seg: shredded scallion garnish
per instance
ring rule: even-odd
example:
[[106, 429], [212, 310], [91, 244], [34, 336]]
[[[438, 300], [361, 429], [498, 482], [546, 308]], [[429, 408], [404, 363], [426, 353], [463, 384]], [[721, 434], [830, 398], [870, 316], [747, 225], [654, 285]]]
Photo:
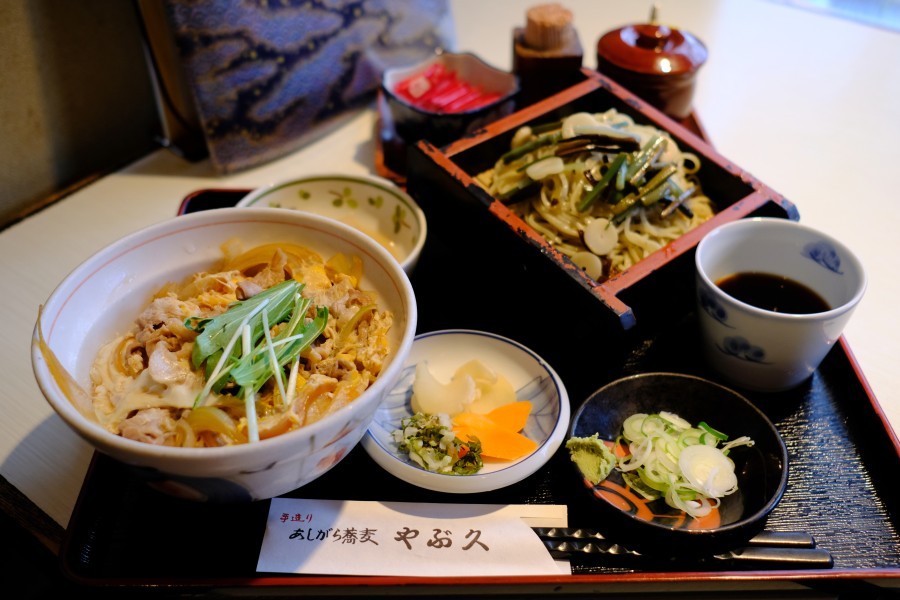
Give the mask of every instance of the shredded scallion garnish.
[[696, 427], [674, 413], [662, 411], [654, 414], [636, 413], [624, 421], [621, 439], [628, 447], [628, 455], [619, 459], [618, 466], [627, 485], [649, 500], [663, 498], [669, 506], [682, 510], [694, 517], [702, 517], [718, 506], [721, 498], [736, 491], [738, 484], [733, 462], [728, 456], [730, 449], [742, 445], [751, 446], [755, 443], [747, 436], [738, 438], [721, 447], [720, 443], [729, 441], [727, 435], [702, 422]]
[[[199, 332], [192, 353], [192, 360], [196, 368], [206, 363], [207, 382], [193, 404], [195, 408], [202, 405], [212, 391], [220, 391], [227, 386], [244, 399], [249, 441], [259, 441], [255, 401], [257, 392], [269, 380], [273, 378], [283, 407], [289, 405], [293, 398], [300, 353], [311, 345], [324, 330], [329, 312], [327, 306], [317, 307], [313, 319], [306, 318], [312, 301], [301, 296], [302, 284], [294, 280], [286, 280], [246, 300], [234, 303], [223, 313], [211, 319], [188, 318], [184, 326]], [[286, 386], [284, 367], [291, 365]]]
[[[719, 505], [721, 498], [735, 492], [738, 486], [734, 463], [727, 455], [736, 446], [753, 446], [752, 438], [744, 436], [729, 441], [729, 436], [701, 421], [696, 427], [676, 414], [664, 411], [652, 414], [636, 413], [626, 419], [615, 444], [626, 452], [617, 458], [607, 452], [609, 460], [615, 460], [615, 470], [619, 472], [627, 486], [640, 496], [650, 501], [662, 499], [670, 506], [683, 511], [694, 517], [704, 517]], [[592, 472], [599, 471], [604, 479], [612, 469], [593, 469], [586, 473], [574, 452], [584, 448], [591, 438], [574, 438], [566, 444], [583, 473], [595, 485], [602, 481]]]

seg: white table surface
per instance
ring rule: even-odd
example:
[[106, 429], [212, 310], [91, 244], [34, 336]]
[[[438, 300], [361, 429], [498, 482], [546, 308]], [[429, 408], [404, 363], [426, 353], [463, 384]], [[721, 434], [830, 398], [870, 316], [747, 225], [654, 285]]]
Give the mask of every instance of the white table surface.
[[[660, 21], [693, 32], [709, 46], [710, 58], [700, 72], [695, 108], [712, 142], [722, 154], [786, 196], [800, 209], [801, 221], [839, 237], [859, 255], [869, 274], [869, 288], [844, 336], [895, 432], [900, 430], [900, 320], [896, 306], [900, 293], [897, 261], [900, 202], [897, 161], [900, 132], [900, 34], [764, 0], [683, 0], [660, 5]], [[374, 173], [375, 112], [370, 108], [349, 115], [328, 134], [289, 156], [252, 170], [225, 177], [216, 176], [208, 161], [191, 164], [161, 149], [0, 233], [0, 276], [4, 339], [0, 347], [3, 384], [0, 393], [0, 474], [63, 527], [67, 526], [92, 454], [90, 447], [70, 432], [42, 397], [32, 375], [29, 349], [38, 307], [73, 268], [103, 246], [132, 231], [174, 216], [186, 194], [207, 187], [253, 187], [302, 173], [323, 172]], [[537, 2], [514, 1], [454, 0], [457, 50], [474, 52], [500, 68], [512, 68], [512, 28], [524, 25], [525, 10]], [[584, 66], [596, 67], [595, 44], [604, 31], [647, 19], [652, 2], [605, 0], [563, 1], [573, 11], [585, 54]]]

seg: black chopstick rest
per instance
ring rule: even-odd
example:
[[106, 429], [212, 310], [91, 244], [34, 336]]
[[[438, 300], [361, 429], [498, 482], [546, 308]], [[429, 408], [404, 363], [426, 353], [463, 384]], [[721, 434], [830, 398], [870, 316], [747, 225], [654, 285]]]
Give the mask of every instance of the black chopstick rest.
[[533, 528], [553, 557], [557, 559], [599, 557], [613, 565], [620, 566], [625, 563], [636, 568], [710, 567], [715, 569], [728, 568], [809, 569], [827, 569], [833, 567], [833, 558], [829, 551], [817, 547], [813, 537], [805, 532], [764, 530], [747, 541], [745, 546], [710, 556], [699, 556], [695, 558], [671, 558], [644, 555], [607, 539], [598, 531], [580, 528]]
[[830, 552], [821, 548], [805, 548], [766, 546], [746, 546], [712, 557], [716, 560], [732, 563], [737, 566], [753, 568], [757, 566], [770, 568], [793, 569], [829, 569], [833, 567], [833, 558]]
[[771, 546], [784, 547], [807, 548], [816, 548], [816, 543], [814, 537], [810, 534], [806, 532], [796, 531], [784, 531], [764, 530], [759, 533], [746, 542], [748, 546]]

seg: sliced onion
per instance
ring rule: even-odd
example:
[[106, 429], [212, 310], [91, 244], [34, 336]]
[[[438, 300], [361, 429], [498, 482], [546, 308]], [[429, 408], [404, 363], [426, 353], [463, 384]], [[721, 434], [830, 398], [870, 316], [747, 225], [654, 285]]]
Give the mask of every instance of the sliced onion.
[[695, 489], [711, 497], [721, 497], [734, 491], [737, 486], [737, 478], [734, 472], [734, 463], [717, 448], [706, 445], [692, 445], [683, 449], [679, 457], [678, 465], [684, 477]]
[[579, 112], [566, 117], [563, 121], [561, 127], [561, 134], [564, 139], [572, 138], [576, 135], [575, 130], [576, 127], [595, 126], [601, 125], [592, 114], [585, 112]]
[[623, 471], [628, 471], [636, 469], [643, 465], [652, 448], [652, 441], [649, 439], [644, 439], [640, 444], [632, 443], [629, 448], [630, 454], [629, 458], [620, 462], [618, 468]]
[[567, 139], [582, 135], [599, 135], [626, 140], [640, 142], [641, 136], [632, 132], [619, 129], [607, 124], [600, 122], [593, 114], [585, 112], [582, 112], [571, 115], [563, 120], [561, 128], [562, 139]]
[[623, 434], [626, 439], [631, 440], [635, 440], [642, 436], [641, 429], [641, 424], [648, 415], [644, 413], [636, 413], [626, 418], [623, 424]]
[[666, 411], [661, 411], [657, 414], [662, 418], [670, 422], [676, 427], [683, 429], [688, 429], [692, 428], [691, 423], [674, 413]]
[[669, 506], [683, 511], [694, 517], [705, 516], [719, 506], [720, 498], [736, 492], [738, 484], [734, 463], [726, 453], [736, 445], [753, 445], [753, 440], [745, 435], [718, 448], [719, 442], [726, 442], [728, 437], [705, 424], [695, 427], [674, 413], [662, 411], [655, 414], [635, 413], [623, 422], [623, 439], [627, 444], [629, 454], [618, 460], [617, 469], [622, 473], [627, 485], [648, 499], [663, 498]]
[[593, 253], [599, 256], [603, 256], [608, 254], [614, 249], [618, 242], [619, 237], [619, 233], [616, 227], [606, 218], [597, 218], [590, 222], [583, 232], [583, 240], [587, 248]]
[[602, 261], [595, 253], [584, 251], [574, 253], [571, 257], [572, 262], [583, 270], [591, 279], [598, 280], [603, 274], [604, 270]]
[[562, 173], [565, 167], [565, 163], [561, 157], [552, 156], [535, 161], [526, 168], [526, 174], [531, 180], [538, 181], [550, 176]]

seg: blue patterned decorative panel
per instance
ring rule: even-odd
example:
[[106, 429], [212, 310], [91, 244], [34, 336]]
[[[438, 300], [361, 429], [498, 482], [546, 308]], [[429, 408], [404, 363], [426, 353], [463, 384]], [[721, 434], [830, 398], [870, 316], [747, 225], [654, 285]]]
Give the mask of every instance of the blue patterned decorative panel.
[[441, 48], [449, 48], [454, 42], [453, 24], [447, 0], [166, 0], [166, 13], [195, 104], [213, 166], [223, 174], [265, 163], [299, 148], [318, 125], [374, 98], [384, 68], [418, 62]]

